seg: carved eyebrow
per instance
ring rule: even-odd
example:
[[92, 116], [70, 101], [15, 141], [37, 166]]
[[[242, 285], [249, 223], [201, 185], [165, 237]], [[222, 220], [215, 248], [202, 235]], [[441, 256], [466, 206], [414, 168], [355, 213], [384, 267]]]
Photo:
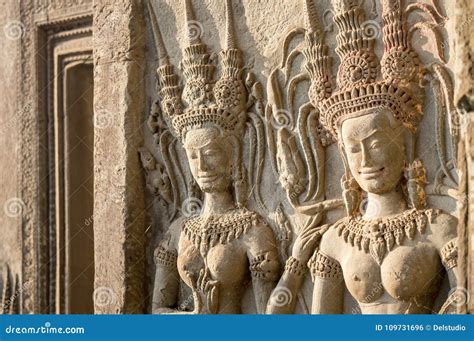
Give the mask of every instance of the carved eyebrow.
[[350, 141], [356, 141], [354, 142], [363, 141], [369, 138], [374, 135], [374, 134], [378, 132], [377, 130], [373, 129], [363, 136], [365, 137], [359, 138], [357, 133], [360, 133], [358, 132], [354, 133], [356, 134], [352, 134], [346, 138]]
[[185, 144], [184, 147], [193, 150], [198, 150], [207, 147], [211, 144], [211, 141], [206, 141], [205, 143], [201, 145], [192, 144]]
[[378, 130], [372, 129], [374, 130], [372, 130], [368, 133], [367, 133], [365, 137], [361, 138], [361, 141], [364, 141], [370, 138], [374, 135], [378, 133], [380, 133], [380, 131]]

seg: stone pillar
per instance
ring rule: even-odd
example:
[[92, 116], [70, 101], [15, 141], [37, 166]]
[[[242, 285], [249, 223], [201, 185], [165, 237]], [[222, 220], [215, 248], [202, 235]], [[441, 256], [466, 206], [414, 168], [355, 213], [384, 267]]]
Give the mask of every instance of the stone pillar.
[[458, 167], [460, 171], [460, 193], [467, 193], [459, 202], [460, 213], [459, 230], [459, 235], [461, 239], [460, 248], [460, 264], [466, 277], [460, 286], [466, 286], [469, 293], [465, 299], [467, 304], [467, 313], [474, 313], [474, 264], [473, 260], [474, 248], [474, 200], [473, 196], [474, 182], [474, 76], [472, 72], [472, 61], [474, 57], [474, 25], [472, 25], [474, 18], [473, 12], [474, 4], [468, 0], [461, 0], [451, 5], [456, 7], [451, 34], [454, 38], [452, 43], [455, 60], [453, 70], [455, 82], [454, 101], [457, 107], [463, 115], [460, 121], [461, 137], [458, 159]]
[[142, 115], [144, 108], [144, 65], [144, 39], [145, 29], [143, 4], [141, 0], [116, 1], [112, 0], [94, 0], [94, 35], [93, 39], [95, 68], [94, 73], [94, 120], [95, 130], [94, 149], [95, 193], [94, 214], [95, 263], [95, 288], [94, 295], [95, 313], [144, 313], [145, 259], [144, 217], [145, 213], [143, 193], [144, 186], [142, 173], [137, 150], [142, 143]]
[[458, 166], [460, 171], [460, 191], [466, 192], [466, 197], [462, 197], [459, 203], [460, 211], [459, 230], [460, 244], [460, 248], [459, 252], [460, 256], [459, 262], [466, 277], [460, 286], [466, 287], [469, 293], [466, 298], [467, 307], [467, 312], [474, 313], [474, 303], [471, 298], [474, 292], [474, 269], [472, 260], [474, 248], [474, 201], [472, 195], [474, 184], [474, 112], [469, 112], [463, 127], [463, 138], [460, 143], [458, 162]]

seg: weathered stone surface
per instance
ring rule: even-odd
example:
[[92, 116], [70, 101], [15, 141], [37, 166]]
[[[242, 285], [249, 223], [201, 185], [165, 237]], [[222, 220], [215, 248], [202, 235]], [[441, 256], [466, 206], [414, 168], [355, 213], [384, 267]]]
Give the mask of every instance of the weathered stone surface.
[[144, 279], [145, 271], [145, 230], [143, 194], [144, 185], [139, 162], [138, 148], [142, 142], [142, 117], [144, 105], [144, 32], [143, 9], [141, 1], [120, 2], [112, 1], [95, 1], [94, 6], [94, 59], [95, 63], [94, 80], [95, 91], [94, 102], [96, 127], [94, 149], [95, 184], [94, 227], [96, 270], [95, 286], [109, 295], [110, 302], [99, 302], [101, 293], [97, 291], [96, 306], [96, 313], [142, 313], [145, 305]]
[[[62, 69], [59, 65], [90, 62], [91, 54], [94, 62], [94, 144], [89, 146], [94, 155], [94, 214], [85, 223], [94, 225], [95, 313], [189, 313], [264, 312], [270, 291], [276, 286], [267, 311], [300, 313], [321, 312], [355, 313], [378, 312], [464, 312], [468, 292], [473, 295], [472, 260], [472, 179], [473, 5], [471, 1], [436, 1], [429, 14], [410, 15], [406, 24], [434, 22], [436, 33], [415, 31], [410, 42], [420, 60], [402, 48], [393, 51], [393, 60], [384, 59], [382, 11], [399, 1], [362, 1], [365, 15], [359, 32], [350, 32], [364, 41], [364, 54], [357, 54], [349, 42], [349, 56], [337, 49], [338, 18], [333, 16], [351, 1], [333, 0], [310, 1], [276, 0], [270, 5], [264, 1], [187, 1], [195, 11], [185, 13], [184, 1], [164, 0], [40, 0], [19, 2], [0, 0], [0, 109], [0, 160], [0, 201], [4, 214], [0, 216], [0, 263], [17, 299], [11, 307], [25, 313], [63, 312], [66, 259], [58, 247], [62, 242], [63, 187], [60, 167], [69, 163], [61, 157]], [[394, 136], [405, 128], [417, 130], [416, 151], [411, 153], [409, 140], [384, 141], [376, 166], [385, 169], [376, 180], [364, 175], [363, 158], [356, 150], [367, 147], [359, 136], [370, 127], [382, 135]], [[349, 117], [360, 93], [376, 82], [382, 85], [373, 91], [396, 110], [375, 110], [366, 99], [356, 104], [369, 110], [358, 118]], [[420, 284], [437, 271], [444, 273], [443, 266], [451, 273], [451, 284], [445, 279], [431, 285], [433, 297], [423, 297], [424, 307], [405, 306], [407, 301], [417, 295]], [[348, 290], [327, 294], [323, 283], [344, 281]], [[408, 278], [416, 270], [424, 272], [406, 286], [396, 286], [393, 277]], [[366, 231], [370, 224], [359, 217], [381, 220], [381, 230]], [[461, 297], [461, 304], [442, 305], [453, 292]], [[378, 300], [393, 302], [374, 312], [368, 304]], [[396, 101], [399, 87], [411, 95], [411, 101]], [[156, 15], [162, 43], [153, 29], [152, 13]], [[221, 108], [230, 113], [225, 120], [213, 115]], [[209, 73], [207, 78], [197, 74], [199, 67]], [[458, 233], [459, 259], [453, 241]], [[401, 270], [395, 274], [386, 269], [390, 265]], [[200, 43], [205, 45], [186, 50], [187, 45]], [[425, 114], [418, 125], [419, 107]], [[388, 193], [393, 194], [388, 201], [379, 200]], [[201, 174], [216, 175], [210, 182]], [[212, 78], [207, 65], [215, 65]], [[426, 266], [419, 270], [421, 256]], [[390, 81], [395, 88], [381, 86]]]
[[[436, 8], [431, 8], [438, 35], [424, 36], [415, 34], [407, 41], [400, 40], [382, 27], [380, 16], [398, 30], [407, 30], [415, 19], [404, 16], [395, 2], [384, 1], [374, 9], [367, 3], [359, 9], [354, 2], [334, 1], [334, 26], [326, 10], [330, 2], [320, 2], [316, 8], [312, 1], [302, 1], [286, 9], [286, 2], [276, 4], [284, 10], [271, 16], [283, 31], [260, 31], [268, 18], [258, 4], [233, 5], [236, 12], [244, 10], [247, 27], [243, 30], [236, 18], [238, 47], [255, 58], [251, 66], [259, 78], [263, 74], [268, 77], [266, 93], [268, 105], [265, 118], [269, 160], [262, 161], [268, 168], [255, 180], [247, 205], [263, 216], [274, 228], [277, 235], [282, 232], [275, 209], [281, 205], [288, 216], [286, 226], [290, 226], [289, 240], [295, 242], [292, 257], [270, 303], [270, 311], [278, 312], [287, 304], [301, 313], [307, 311], [313, 300], [313, 312], [405, 312], [404, 301], [410, 301], [434, 274], [442, 272], [441, 261], [450, 272], [451, 295], [464, 278], [459, 270], [452, 270], [456, 243], [450, 240], [457, 236], [456, 183], [428, 180], [441, 172], [451, 179], [455, 174], [445, 169], [447, 160], [456, 156], [456, 146], [459, 136], [457, 121], [461, 114], [454, 105], [452, 66], [454, 62], [449, 34], [442, 27], [456, 9], [446, 7], [447, 18]], [[206, 90], [213, 74], [195, 80], [186, 68], [205, 55], [204, 45], [210, 51], [218, 51], [228, 46], [224, 10], [217, 2], [211, 1], [204, 6], [195, 6], [192, 13], [180, 4], [164, 1], [157, 13], [163, 40], [156, 40], [159, 63], [158, 73], [162, 113], [154, 106], [148, 123], [151, 134], [145, 134], [146, 148], [142, 156], [149, 185], [155, 195], [165, 191], [157, 210], [184, 217], [184, 231], [172, 224], [170, 241], [163, 239], [180, 261], [180, 253], [187, 254], [181, 241], [188, 220], [182, 205], [193, 190], [182, 186], [190, 181], [186, 170], [189, 160], [192, 174], [202, 191], [203, 187], [194, 171], [188, 145], [181, 130], [189, 116], [202, 124], [207, 118], [197, 113], [198, 108], [220, 107], [218, 93]], [[363, 305], [367, 292], [346, 283], [355, 301], [342, 292], [336, 300], [346, 300], [346, 304], [324, 301], [325, 290], [316, 283], [313, 296], [312, 285], [300, 275], [312, 252], [301, 250], [311, 244], [316, 248], [319, 237], [335, 259], [331, 269], [339, 267], [341, 272], [357, 272], [357, 264], [347, 267], [337, 255], [350, 254], [354, 248], [364, 249], [360, 255], [362, 264], [374, 262], [374, 279], [357, 279], [368, 288], [377, 286], [378, 296], [372, 293], [369, 301], [393, 299], [391, 308], [374, 311]], [[412, 143], [408, 133], [399, 141], [377, 142], [386, 146], [376, 164], [383, 171], [374, 183], [357, 174], [369, 163], [365, 158], [359, 166], [337, 130], [347, 118], [361, 113], [368, 115], [347, 134], [357, 135], [369, 128], [391, 137], [401, 134], [392, 117], [409, 131], [419, 130], [417, 142]], [[411, 283], [412, 294], [402, 293], [383, 266], [383, 261], [391, 264], [407, 257], [391, 250], [395, 245], [409, 246], [413, 265], [399, 264], [401, 275], [410, 277], [410, 270], [421, 264], [415, 259], [425, 251], [432, 264], [431, 270], [419, 277], [420, 284]], [[438, 294], [442, 284], [432, 282], [433, 293], [426, 297], [422, 308], [411, 307], [406, 311], [419, 312], [452, 311], [458, 309], [448, 303], [441, 307], [448, 293], [446, 287]], [[342, 12], [351, 6], [356, 6], [358, 31], [342, 32], [352, 25], [344, 25]], [[346, 225], [347, 229], [339, 229], [349, 247], [338, 243], [339, 237], [316, 227], [324, 223]], [[357, 220], [360, 215], [369, 220], [392, 216], [380, 222], [380, 237], [371, 237], [365, 230], [371, 223]], [[294, 57], [303, 50], [311, 88], [299, 87], [298, 82], [305, 79], [302, 60]], [[259, 169], [252, 169], [252, 147], [242, 160], [251, 178]], [[158, 261], [155, 290], [166, 291], [159, 279], [168, 277]], [[421, 84], [428, 73], [436, 92], [425, 94]], [[264, 181], [276, 176], [285, 191], [275, 193], [273, 185]], [[324, 276], [322, 256], [314, 258], [315, 273]], [[306, 37], [293, 27], [302, 27], [304, 17], [292, 14], [305, 9]], [[436, 230], [442, 225], [441, 231], [450, 231], [428, 240], [426, 230]], [[347, 215], [355, 219], [342, 223], [341, 196], [345, 203]], [[187, 154], [182, 152], [166, 129], [183, 141]], [[207, 209], [207, 200], [194, 194], [191, 200]], [[450, 214], [427, 210], [426, 215], [433, 216], [427, 225], [424, 210], [428, 207], [439, 208]], [[346, 160], [346, 180], [341, 191], [339, 184], [344, 171], [341, 156]], [[259, 141], [251, 136], [242, 140], [243, 149]], [[170, 223], [155, 215], [154, 221], [162, 225], [165, 233]], [[173, 300], [156, 296], [165, 308], [171, 308]], [[342, 155], [330, 143], [334, 141], [346, 145]], [[337, 33], [347, 44], [335, 51]], [[167, 66], [169, 62], [177, 66], [179, 59], [184, 67], [175, 72]], [[439, 127], [443, 116], [447, 116], [449, 131]], [[179, 161], [185, 181], [180, 183], [180, 171], [171, 165]], [[281, 287], [290, 301], [281, 304]], [[331, 58], [338, 69], [337, 80], [330, 65]], [[200, 53], [186, 48], [193, 44], [203, 49]], [[288, 45], [281, 45], [286, 32], [290, 31]], [[376, 275], [380, 270], [385, 277], [377, 282]], [[216, 70], [225, 75], [225, 63]], [[191, 92], [194, 82], [202, 84]], [[253, 40], [243, 39], [248, 31]], [[218, 281], [216, 274], [207, 281]], [[322, 213], [328, 211], [327, 219], [323, 220]], [[431, 245], [429, 252], [420, 246]], [[272, 174], [271, 168], [277, 169], [279, 174]], [[178, 36], [179, 46], [172, 43]], [[388, 119], [387, 127], [379, 126]], [[285, 257], [290, 256], [285, 244]], [[331, 273], [340, 281], [339, 273]], [[181, 77], [184, 87], [176, 80]], [[207, 230], [204, 222], [200, 229]], [[451, 51], [450, 59], [444, 56]], [[316, 107], [319, 116], [313, 115]], [[421, 239], [414, 239], [417, 232]]]
[[[20, 39], [11, 39], [17, 37], [17, 26], [9, 25], [11, 35], [4, 34], [3, 29], [0, 35], [0, 44], [2, 48], [0, 52], [0, 77], [2, 81], [0, 85], [1, 96], [0, 103], [2, 110], [0, 117], [0, 141], [4, 147], [0, 152], [0, 157], [3, 166], [0, 173], [0, 201], [2, 212], [0, 216], [0, 233], [3, 237], [0, 247], [0, 264], [8, 264], [13, 274], [20, 274], [22, 254], [21, 249], [21, 237], [20, 228], [21, 216], [26, 206], [19, 193], [19, 170], [16, 168], [20, 143], [18, 139], [18, 126], [21, 114], [18, 110], [18, 104], [16, 100], [20, 79], [18, 57], [20, 53]], [[19, 6], [3, 0], [0, 4], [0, 27], [4, 28], [10, 22], [18, 21]], [[5, 270], [3, 265], [2, 276]]]

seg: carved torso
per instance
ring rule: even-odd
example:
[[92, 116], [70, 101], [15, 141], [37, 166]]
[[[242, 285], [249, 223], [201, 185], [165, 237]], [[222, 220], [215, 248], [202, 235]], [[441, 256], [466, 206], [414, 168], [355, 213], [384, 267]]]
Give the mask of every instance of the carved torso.
[[[430, 312], [433, 295], [437, 295], [439, 280], [443, 273], [439, 257], [435, 248], [423, 238], [417, 238], [412, 242], [407, 242], [402, 246], [398, 246], [385, 257], [382, 264], [378, 265], [371, 256], [362, 251], [352, 248], [342, 259], [341, 266], [347, 288], [354, 298], [359, 302], [362, 312], [373, 312], [381, 304], [396, 305], [402, 310], [397, 313], [403, 313], [407, 312], [414, 313]], [[412, 303], [407, 305], [401, 302]]]
[[258, 249], [264, 254], [274, 252], [274, 245], [270, 245], [267, 241], [257, 241], [256, 234], [264, 233], [263, 229], [268, 229], [256, 213], [245, 210], [235, 210], [225, 214], [206, 217], [201, 216], [190, 218], [184, 222], [179, 240], [177, 265], [180, 277], [193, 291], [197, 312], [204, 313], [241, 313], [241, 303], [242, 297], [250, 281], [250, 275], [257, 276], [259, 271], [253, 271], [252, 264], [257, 258]]
[[[187, 237], [183, 235], [180, 239], [180, 255], [178, 258], [178, 269], [180, 276], [183, 280], [193, 291], [197, 295], [204, 306], [209, 306], [208, 299], [211, 299], [212, 293], [207, 294], [199, 288], [198, 280], [200, 276], [205, 276], [201, 271], [207, 272], [208, 277], [203, 281], [216, 281], [216, 297], [219, 303], [219, 311], [206, 311], [214, 313], [240, 313], [240, 302], [246, 282], [249, 274], [248, 265], [245, 249], [240, 240], [233, 240], [231, 243], [224, 245], [219, 244], [211, 248], [205, 256], [201, 255], [198, 249], [191, 243]], [[204, 308], [205, 311], [209, 308]]]
[[[433, 210], [407, 211], [398, 216], [391, 219], [398, 224], [392, 225], [382, 223], [379, 229], [372, 227], [373, 222], [365, 221], [359, 226], [365, 226], [365, 231], [356, 227], [361, 220], [360, 218], [346, 218], [335, 224], [323, 237], [320, 253], [328, 258], [327, 264], [332, 267], [332, 276], [342, 276], [349, 292], [358, 302], [363, 313], [432, 313], [432, 306], [444, 274], [441, 256], [438, 248], [431, 238], [432, 234], [431, 227], [432, 215], [436, 215]], [[316, 262], [321, 263], [321, 255]], [[396, 236], [392, 243], [391, 236]], [[376, 245], [379, 240], [383, 245]], [[374, 228], [379, 232], [374, 234]], [[422, 227], [418, 224], [427, 224]], [[328, 248], [329, 243], [332, 247]]]

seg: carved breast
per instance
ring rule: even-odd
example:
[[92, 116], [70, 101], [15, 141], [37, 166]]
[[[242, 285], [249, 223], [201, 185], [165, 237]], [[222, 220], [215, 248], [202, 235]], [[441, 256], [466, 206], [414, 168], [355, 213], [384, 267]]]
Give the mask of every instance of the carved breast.
[[[224, 245], [218, 244], [210, 248], [206, 257], [207, 265], [213, 280], [218, 280], [221, 286], [230, 286], [241, 283], [248, 272], [248, 262], [245, 251], [238, 239]], [[193, 287], [193, 282], [195, 283], [199, 276], [200, 271], [205, 268], [204, 260], [198, 249], [184, 236], [180, 242], [180, 250], [178, 258], [178, 269], [181, 277], [189, 287]]]
[[420, 242], [415, 245], [403, 246], [398, 246], [387, 254], [380, 267], [370, 255], [360, 250], [352, 248], [352, 253], [342, 264], [345, 282], [350, 293], [361, 303], [369, 303], [374, 302], [386, 292], [396, 300], [408, 301], [416, 297], [428, 295], [437, 291], [442, 268], [436, 249], [429, 244]]
[[[230, 285], [236, 283], [240, 284], [249, 267], [248, 261], [241, 237], [245, 235], [258, 221], [258, 217], [256, 213], [243, 209], [237, 209], [224, 214], [204, 217], [199, 216], [188, 219], [184, 225], [179, 244], [178, 263], [180, 274], [188, 285], [193, 288], [192, 282], [198, 279], [200, 271], [207, 265], [213, 281], [219, 281], [220, 286], [228, 284]], [[206, 256], [206, 264], [202, 258]]]
[[224, 284], [228, 284], [229, 285], [237, 283], [241, 283], [243, 279], [248, 272], [248, 262], [245, 251], [241, 246], [241, 242], [235, 241], [231, 243], [224, 245], [219, 244], [209, 250], [207, 257], [208, 265], [213, 278]]
[[179, 248], [180, 250], [177, 261], [178, 270], [181, 278], [190, 288], [193, 288], [199, 276], [200, 270], [204, 268], [204, 261], [200, 254], [198, 249], [194, 245], [188, 241], [181, 238]]
[[384, 292], [381, 278], [380, 269], [377, 263], [373, 260], [371, 256], [365, 253], [355, 249], [352, 250], [352, 255], [341, 265], [343, 269], [344, 279], [347, 287], [349, 291], [356, 300], [363, 303], [368, 303], [373, 302], [380, 298]]
[[400, 246], [388, 254], [381, 266], [381, 274], [383, 285], [389, 294], [397, 299], [406, 301], [414, 297], [432, 294], [437, 291], [439, 281], [442, 275], [442, 268], [440, 259], [435, 248], [427, 243], [419, 243], [416, 247], [406, 246]]

